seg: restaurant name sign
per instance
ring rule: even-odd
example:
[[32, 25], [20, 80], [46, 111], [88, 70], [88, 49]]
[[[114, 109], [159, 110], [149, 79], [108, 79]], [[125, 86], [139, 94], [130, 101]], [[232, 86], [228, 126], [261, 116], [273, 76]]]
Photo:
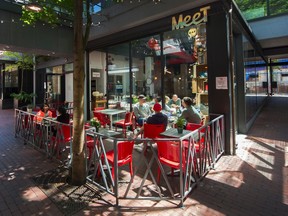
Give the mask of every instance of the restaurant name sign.
[[174, 17], [172, 17], [172, 30], [175, 30], [191, 26], [192, 25], [197, 25], [202, 22], [207, 22], [208, 17], [207, 16], [207, 12], [210, 8], [210, 6], [205, 6], [207, 7], [200, 8], [200, 11], [195, 13], [194, 15], [187, 15], [184, 17], [183, 18], [183, 14], [180, 14], [177, 21], [177, 19], [174, 15]]

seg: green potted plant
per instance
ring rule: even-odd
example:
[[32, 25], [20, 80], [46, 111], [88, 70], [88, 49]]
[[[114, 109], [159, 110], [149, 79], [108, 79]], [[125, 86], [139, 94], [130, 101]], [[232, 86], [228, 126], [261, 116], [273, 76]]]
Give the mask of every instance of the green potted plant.
[[99, 120], [95, 117], [94, 117], [90, 119], [90, 126], [95, 127], [96, 132], [99, 132], [99, 128], [101, 127], [101, 124]]
[[24, 91], [20, 91], [19, 93], [13, 93], [9, 95], [18, 101], [21, 101], [22, 103], [27, 104], [33, 106], [32, 103], [33, 97], [35, 96], [36, 98], [36, 94], [32, 93], [28, 93]]
[[178, 133], [183, 133], [183, 129], [186, 122], [187, 121], [183, 118], [180, 117], [176, 120], [175, 124], [177, 128]]

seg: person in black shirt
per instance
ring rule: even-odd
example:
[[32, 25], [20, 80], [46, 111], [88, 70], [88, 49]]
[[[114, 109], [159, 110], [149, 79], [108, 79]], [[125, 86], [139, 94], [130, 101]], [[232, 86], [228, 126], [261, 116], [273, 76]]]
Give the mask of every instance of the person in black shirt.
[[66, 111], [65, 107], [61, 106], [59, 106], [57, 112], [58, 110], [58, 115], [56, 119], [57, 121], [62, 123], [69, 124], [70, 120], [70, 116]]
[[[161, 104], [157, 103], [155, 103], [153, 107], [153, 109], [155, 113], [148, 117], [146, 121], [147, 124], [151, 124], [158, 125], [163, 124], [166, 130], [166, 128], [168, 123], [168, 119], [167, 115], [164, 114], [160, 111], [162, 111], [162, 107]], [[139, 132], [134, 135], [134, 138], [136, 138], [140, 135], [138, 134], [142, 134], [144, 130], [144, 127], [142, 126]]]
[[[58, 106], [57, 112], [58, 110], [58, 115], [56, 119], [56, 121], [67, 124], [71, 123], [70, 122], [70, 115], [66, 112], [66, 108], [64, 106], [60, 106], [59, 108]], [[52, 128], [53, 136], [56, 136], [57, 130], [57, 128], [55, 127]]]
[[168, 117], [164, 114], [160, 111], [162, 111], [162, 107], [160, 103], [155, 103], [153, 107], [153, 109], [155, 113], [147, 118], [147, 119], [146, 123], [151, 124], [162, 124], [165, 126], [165, 130], [166, 129], [168, 122]]

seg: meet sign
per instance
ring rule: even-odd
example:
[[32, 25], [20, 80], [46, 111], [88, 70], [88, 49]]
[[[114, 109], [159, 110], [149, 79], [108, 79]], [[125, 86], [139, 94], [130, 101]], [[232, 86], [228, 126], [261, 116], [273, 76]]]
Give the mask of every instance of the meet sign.
[[184, 17], [183, 18], [183, 14], [180, 14], [177, 21], [177, 19], [174, 15], [174, 17], [172, 17], [172, 30], [175, 30], [191, 26], [192, 25], [198, 25], [198, 24], [203, 22], [207, 22], [208, 16], [207, 18], [207, 13], [210, 8], [210, 6], [205, 6], [207, 7], [200, 8], [200, 11], [195, 13], [194, 15], [187, 15]]

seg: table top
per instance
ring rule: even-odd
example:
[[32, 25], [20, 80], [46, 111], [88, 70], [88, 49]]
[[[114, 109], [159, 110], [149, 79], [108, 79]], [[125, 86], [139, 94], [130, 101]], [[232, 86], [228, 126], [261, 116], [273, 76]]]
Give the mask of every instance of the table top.
[[183, 130], [183, 133], [179, 134], [177, 130], [177, 128], [170, 128], [165, 131], [159, 134], [162, 136], [177, 138], [180, 138], [187, 135], [188, 134], [192, 133], [192, 131], [187, 130]]
[[[119, 132], [116, 131], [103, 128], [99, 128], [99, 132], [96, 132], [106, 137], [114, 137], [118, 136], [122, 134], [123, 133]], [[95, 132], [95, 128], [90, 128], [89, 130], [88, 128], [87, 134], [91, 136], [94, 136], [94, 133], [88, 133], [91, 132]]]
[[97, 112], [109, 115], [115, 115], [121, 113], [125, 113], [126, 111], [127, 110], [115, 109], [105, 109], [103, 110], [98, 110], [94, 111]]

